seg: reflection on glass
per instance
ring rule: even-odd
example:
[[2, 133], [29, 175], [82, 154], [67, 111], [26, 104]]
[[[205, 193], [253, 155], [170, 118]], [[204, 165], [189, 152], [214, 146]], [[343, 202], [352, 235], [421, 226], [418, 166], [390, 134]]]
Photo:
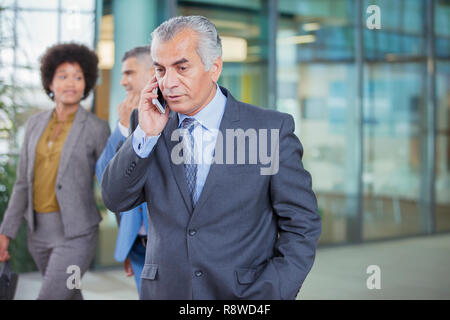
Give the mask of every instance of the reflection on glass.
[[437, 231], [450, 231], [450, 143], [450, 63], [448, 60], [444, 62], [437, 62], [436, 67], [437, 71], [436, 92], [438, 108], [438, 124], [436, 150], [436, 179], [435, 183], [436, 197], [436, 227]]
[[38, 0], [40, 1], [32, 0], [16, 0], [19, 8], [34, 9], [57, 9], [58, 7], [58, 0]]
[[434, 30], [436, 39], [435, 40], [435, 44], [436, 56], [439, 58], [444, 58], [448, 60], [450, 57], [450, 1], [441, 0], [439, 1], [434, 1], [434, 23], [435, 21]]
[[1, 7], [4, 8], [9, 8], [13, 7], [16, 1], [17, 0], [5, 0], [1, 1]]
[[2, 66], [0, 69], [0, 80], [5, 82], [6, 83], [10, 83], [12, 82], [13, 70], [14, 70], [12, 66], [8, 65], [6, 66]]
[[420, 229], [419, 200], [421, 184], [421, 151], [420, 128], [424, 104], [424, 64], [418, 64], [368, 63], [364, 70], [365, 77], [364, 82], [364, 165], [363, 181], [364, 189], [364, 238], [366, 239], [418, 233]]
[[[293, 115], [296, 121], [296, 132], [305, 147], [304, 164], [313, 176], [313, 187], [316, 192], [323, 223], [321, 242], [357, 241], [362, 233], [362, 240], [417, 234], [427, 230], [425, 226], [433, 211], [425, 196], [430, 190], [424, 190], [424, 181], [430, 176], [428, 159], [424, 156], [428, 142], [426, 138], [427, 111], [432, 105], [426, 101], [428, 87], [427, 76], [426, 1], [418, 0], [362, 0], [363, 40], [363, 72], [362, 129], [357, 121], [357, 66], [354, 60], [356, 35], [356, 1], [306, 1], [280, 0], [277, 42], [278, 109]], [[449, 199], [448, 170], [448, 66], [437, 63], [439, 111], [438, 121], [443, 133], [439, 136], [437, 160], [438, 164], [436, 180], [437, 214]], [[436, 51], [438, 56], [445, 52], [445, 58], [449, 59], [448, 41], [450, 13], [448, 1], [435, 1], [435, 27], [441, 29], [436, 34]], [[368, 29], [365, 25], [368, 5], [378, 5], [381, 13], [381, 29]], [[361, 145], [363, 153], [362, 175], [355, 171], [360, 165], [357, 152]], [[362, 224], [353, 218], [362, 214]], [[363, 185], [362, 190], [357, 190], [360, 179]], [[359, 199], [364, 206], [358, 210]], [[450, 222], [440, 222], [448, 228]], [[362, 145], [359, 136], [362, 130]], [[357, 199], [361, 191], [363, 198]]]
[[14, 12], [11, 10], [1, 10], [0, 13], [0, 27], [1, 45], [1, 49], [13, 46], [14, 42], [14, 32], [13, 34], [14, 26]]
[[12, 65], [14, 60], [14, 53], [13, 49], [9, 48], [2, 48], [2, 49], [0, 52], [0, 64], [3, 65]]
[[285, 0], [279, 2], [280, 17], [279, 20], [279, 30], [277, 42], [279, 46], [278, 54], [284, 54], [283, 45], [292, 46], [297, 49], [295, 54], [300, 61], [317, 61], [321, 60], [326, 61], [341, 61], [353, 59], [354, 51], [354, 31], [353, 26], [354, 8], [355, 0], [319, 1], [314, 1], [310, 0], [304, 1]]
[[57, 41], [57, 29], [58, 21], [56, 12], [39, 12], [19, 11], [17, 18], [17, 30], [18, 46], [17, 50], [21, 53], [18, 57], [17, 63], [22, 66], [29, 66], [37, 68], [39, 65], [39, 57], [46, 49]]
[[95, 24], [93, 15], [86, 14], [82, 14], [75, 12], [73, 13], [63, 13], [61, 17], [61, 42], [75, 41], [82, 44], [92, 47], [94, 40], [94, 34], [95, 30], [94, 25]]
[[24, 88], [35, 87], [39, 87], [41, 84], [41, 82], [39, 70], [35, 70], [30, 68], [16, 68], [15, 75], [15, 80], [17, 83], [21, 83], [21, 87]]
[[437, 128], [436, 155], [436, 174], [435, 188], [436, 194], [436, 204], [435, 208], [436, 214], [436, 231], [450, 231], [450, 131], [450, 1], [435, 1], [434, 11], [435, 15], [435, 20], [434, 30], [436, 39], [435, 44], [436, 55], [438, 59], [443, 59], [436, 62], [436, 100], [438, 108], [437, 115]]
[[75, 11], [91, 11], [95, 10], [95, 1], [89, 0], [62, 0], [61, 5], [61, 6], [64, 10]]
[[417, 56], [425, 54], [425, 40], [423, 37], [425, 22], [424, 16], [425, 10], [425, 2], [421, 0], [400, 0], [396, 1], [386, 0], [365, 0], [362, 8], [366, 8], [370, 5], [377, 5], [380, 7], [381, 21], [381, 30], [370, 30], [365, 28], [364, 32], [365, 56], [369, 59], [394, 61], [409, 56]]
[[424, 223], [431, 213], [431, 207], [423, 200], [427, 191], [423, 189], [425, 185], [423, 180], [426, 176], [426, 160], [423, 156], [426, 151], [425, 128], [427, 116], [426, 110], [427, 106], [425, 99], [427, 85], [425, 22], [426, 8], [423, 0], [398, 1], [372, 1], [365, 0], [364, 5], [374, 4], [380, 6], [382, 26], [378, 31], [365, 29], [363, 33], [365, 46], [363, 120], [364, 148], [363, 177], [363, 239], [373, 239], [416, 234], [424, 232]]
[[355, 215], [356, 193], [355, 182], [356, 178], [353, 143], [356, 128], [353, 120], [356, 91], [354, 57], [354, 40], [352, 23], [354, 12], [354, 1], [287, 1], [279, 1], [280, 12], [277, 38], [278, 110], [289, 113], [294, 117], [296, 124], [296, 133], [304, 147], [303, 164], [313, 177], [313, 187], [318, 199], [319, 212], [322, 218], [322, 233], [319, 243], [346, 242], [351, 228], [348, 224], [348, 218]]

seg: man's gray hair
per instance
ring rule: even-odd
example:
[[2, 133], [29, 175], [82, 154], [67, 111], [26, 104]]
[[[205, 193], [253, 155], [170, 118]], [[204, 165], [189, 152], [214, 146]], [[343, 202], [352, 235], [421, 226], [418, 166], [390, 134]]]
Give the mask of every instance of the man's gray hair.
[[215, 25], [206, 18], [202, 16], [177, 16], [179, 17], [174, 17], [164, 22], [154, 30], [151, 34], [152, 41], [157, 39], [163, 42], [169, 41], [178, 33], [186, 29], [190, 29], [196, 32], [199, 36], [196, 50], [202, 61], [206, 71], [207, 71], [212, 67], [213, 63], [217, 58], [222, 57], [222, 47], [221, 40], [216, 29]]
[[138, 59], [144, 60], [149, 63], [149, 67], [150, 66], [151, 60], [151, 55], [150, 46], [138, 46], [126, 52], [123, 56], [121, 61], [123, 62], [128, 59], [134, 56], [137, 60]]

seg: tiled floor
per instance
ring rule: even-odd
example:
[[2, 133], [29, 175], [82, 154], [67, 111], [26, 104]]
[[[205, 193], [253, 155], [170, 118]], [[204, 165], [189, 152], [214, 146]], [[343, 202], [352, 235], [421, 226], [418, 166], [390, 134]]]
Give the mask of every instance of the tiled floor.
[[[432, 236], [337, 247], [320, 248], [317, 252], [315, 263], [300, 292], [298, 299], [450, 299], [450, 233]], [[102, 271], [91, 271], [86, 274], [82, 281], [83, 294], [86, 299], [111, 300], [120, 299], [138, 299], [133, 277], [127, 278], [122, 269]], [[15, 299], [35, 299], [40, 288], [41, 276], [37, 273], [21, 274]], [[367, 279], [372, 275], [365, 273], [370, 265], [379, 265], [381, 276], [381, 289], [367, 289]]]
[[[115, 269], [117, 270], [99, 271], [88, 271], [83, 278], [81, 284], [84, 299], [89, 300], [138, 300], [138, 295], [134, 279], [134, 277], [126, 277], [125, 272], [121, 269]], [[39, 272], [28, 273], [20, 274], [15, 299], [20, 300], [26, 299], [27, 300], [35, 299], [37, 296], [41, 285], [42, 277]]]
[[[350, 246], [323, 248], [318, 250], [314, 266], [305, 281], [298, 297], [302, 299], [450, 299], [450, 233], [430, 236]], [[367, 289], [367, 281], [372, 274], [368, 274], [366, 268], [371, 265], [377, 265], [380, 269], [381, 289]]]

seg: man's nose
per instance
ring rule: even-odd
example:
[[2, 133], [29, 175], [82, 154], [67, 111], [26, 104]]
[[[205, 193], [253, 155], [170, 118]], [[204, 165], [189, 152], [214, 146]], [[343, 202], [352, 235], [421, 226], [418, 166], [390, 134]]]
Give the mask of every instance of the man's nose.
[[170, 70], [167, 70], [164, 76], [162, 83], [164, 88], [169, 89], [177, 87], [179, 85], [179, 81], [177, 73], [175, 71], [168, 69]]
[[121, 81], [120, 80], [120, 85], [125, 87], [127, 84], [128, 83], [126, 75], [123, 75]]

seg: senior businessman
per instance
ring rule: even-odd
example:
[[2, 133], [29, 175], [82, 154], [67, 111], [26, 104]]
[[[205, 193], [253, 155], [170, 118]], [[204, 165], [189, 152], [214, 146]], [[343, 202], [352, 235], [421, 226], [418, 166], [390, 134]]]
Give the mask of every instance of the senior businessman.
[[[294, 121], [290, 115], [257, 107], [237, 101], [228, 90], [217, 85], [222, 69], [221, 41], [214, 25], [206, 18], [199, 16], [174, 17], [159, 26], [152, 34], [151, 50], [156, 77], [143, 89], [140, 99], [138, 117], [139, 125], [106, 168], [102, 181], [102, 193], [105, 204], [111, 211], [125, 211], [146, 202], [149, 208], [149, 235], [144, 268], [141, 277], [141, 299], [295, 299], [314, 262], [317, 243], [321, 230], [321, 224], [310, 174], [302, 166], [303, 147], [294, 133]], [[158, 85], [165, 100], [166, 109], [163, 114], [153, 103]]]

